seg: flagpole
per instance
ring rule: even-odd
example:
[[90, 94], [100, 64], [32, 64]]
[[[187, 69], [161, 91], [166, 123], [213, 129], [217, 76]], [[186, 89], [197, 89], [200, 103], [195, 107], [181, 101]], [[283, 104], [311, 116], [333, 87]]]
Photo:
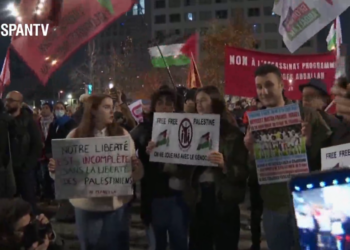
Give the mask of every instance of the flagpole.
[[198, 74], [198, 78], [201, 85], [202, 86], [203, 86], [200, 75], [200, 73], [199, 73], [197, 65], [192, 52], [191, 53], [191, 57], [194, 63], [195, 68]]
[[165, 65], [167, 70], [168, 75], [174, 88], [175, 90], [176, 88], [176, 86], [173, 78], [169, 67], [160, 48], [158, 43], [156, 40], [156, 46], [158, 50]]
[[[173, 86], [176, 91], [176, 87], [175, 82], [172, 76], [169, 66], [166, 61], [162, 52], [159, 46], [157, 39], [155, 39], [155, 45], [157, 48], [166, 67], [168, 75]], [[148, 29], [148, 25], [145, 20], [145, 12], [142, 8], [142, 15], [143, 23]], [[139, 6], [137, 7], [141, 7], [139, 1], [137, 1]]]

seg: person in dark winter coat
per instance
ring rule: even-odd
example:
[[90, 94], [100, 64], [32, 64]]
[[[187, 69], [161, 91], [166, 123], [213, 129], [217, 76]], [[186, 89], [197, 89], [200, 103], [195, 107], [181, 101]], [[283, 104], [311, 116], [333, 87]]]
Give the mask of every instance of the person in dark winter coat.
[[14, 196], [16, 192], [16, 185], [13, 172], [9, 148], [9, 143], [8, 136], [9, 138], [9, 133], [8, 129], [11, 118], [5, 111], [4, 105], [1, 99], [0, 101], [0, 139], [1, 137], [0, 144], [0, 198], [9, 198]]
[[176, 93], [167, 87], [166, 89], [159, 90], [152, 95], [151, 108], [150, 114], [144, 116], [144, 121], [131, 131], [131, 135], [135, 143], [135, 147], [138, 151], [138, 156], [144, 167], [144, 177], [141, 181], [141, 218], [143, 222], [149, 230], [153, 230], [155, 238], [157, 250], [165, 250], [167, 245], [167, 233], [169, 233], [169, 242], [172, 249], [177, 250], [187, 250], [188, 213], [188, 209], [183, 198], [183, 181], [180, 175], [184, 167], [178, 165], [158, 163], [149, 161], [149, 153], [147, 150], [151, 142], [153, 119], [153, 112], [179, 112]]
[[9, 127], [9, 133], [13, 168], [17, 187], [17, 192], [23, 199], [31, 204], [34, 213], [37, 213], [36, 200], [36, 189], [37, 185], [36, 174], [36, 169], [39, 158], [42, 152], [42, 144], [40, 131], [36, 123], [33, 118], [33, 114], [29, 108], [23, 106], [23, 98], [22, 94], [16, 91], [8, 93], [5, 100], [5, 105], [7, 113], [13, 118]]
[[54, 120], [50, 125], [48, 132], [47, 138], [45, 142], [45, 151], [47, 159], [52, 157], [52, 139], [64, 139], [69, 133], [72, 130], [77, 126], [77, 124], [73, 119], [66, 115], [66, 109], [65, 105], [61, 102], [57, 102], [55, 105], [54, 110], [55, 119]]
[[[55, 119], [50, 125], [47, 138], [45, 144], [45, 152], [48, 159], [52, 158], [52, 139], [62, 139], [66, 138], [69, 133], [75, 128], [76, 128], [77, 124], [73, 119], [66, 115], [66, 109], [65, 105], [61, 102], [57, 102], [55, 105], [54, 110]], [[62, 201], [56, 215], [55, 220], [65, 222], [63, 221], [71, 222], [75, 220], [74, 213], [74, 209], [72, 205], [67, 201]]]

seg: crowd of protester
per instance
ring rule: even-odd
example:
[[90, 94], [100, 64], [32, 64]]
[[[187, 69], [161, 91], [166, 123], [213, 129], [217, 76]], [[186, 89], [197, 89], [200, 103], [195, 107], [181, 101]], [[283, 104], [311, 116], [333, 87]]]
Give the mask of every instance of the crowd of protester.
[[[8, 250], [31, 249], [64, 249], [62, 242], [53, 230], [47, 218], [41, 214], [37, 206], [38, 197], [47, 202], [55, 202], [54, 186], [56, 163], [52, 156], [52, 139], [116, 136], [131, 136], [133, 180], [141, 182], [140, 215], [150, 241], [150, 250], [166, 250], [169, 243], [171, 250], [238, 250], [240, 235], [240, 204], [245, 200], [246, 190], [250, 190], [252, 250], [260, 250], [262, 217], [266, 241], [270, 250], [288, 250], [295, 246], [292, 221], [293, 217], [286, 183], [259, 185], [256, 174], [253, 146], [255, 139], [249, 130], [247, 113], [259, 109], [279, 107], [293, 103], [284, 96], [282, 75], [274, 65], [263, 65], [256, 69], [255, 78], [257, 97], [249, 101], [241, 100], [234, 105], [228, 104], [215, 86], [206, 86], [199, 89], [177, 89], [164, 85], [152, 94], [149, 108], [144, 108], [144, 121], [137, 125], [127, 105], [125, 93], [117, 89], [105, 94], [83, 95], [75, 114], [70, 114], [62, 102], [43, 104], [38, 115], [25, 105], [21, 93], [15, 91], [9, 92], [0, 107], [0, 182], [0, 211], [0, 249]], [[219, 168], [179, 165], [150, 162], [149, 156], [155, 145], [152, 139], [153, 116], [155, 112], [174, 113], [220, 114], [220, 151], [209, 153], [208, 160]], [[60, 200], [60, 207], [54, 220], [64, 220], [75, 221], [79, 242], [82, 250], [129, 250], [129, 224], [131, 204], [136, 196], [122, 196], [106, 198]], [[313, 79], [299, 87], [303, 98], [298, 101], [303, 122], [301, 133], [306, 139], [308, 160], [310, 171], [319, 171], [321, 164], [321, 148], [338, 145], [350, 142], [350, 101], [345, 79], [339, 79], [339, 83], [333, 88], [334, 104], [337, 108], [337, 116], [324, 111], [331, 100], [325, 84], [319, 80]], [[33, 236], [33, 232], [44, 232], [41, 238]]]

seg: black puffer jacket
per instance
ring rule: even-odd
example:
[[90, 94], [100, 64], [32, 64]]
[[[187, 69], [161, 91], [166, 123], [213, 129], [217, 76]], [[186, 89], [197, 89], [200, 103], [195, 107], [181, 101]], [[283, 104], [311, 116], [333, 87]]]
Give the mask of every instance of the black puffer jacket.
[[25, 170], [34, 169], [37, 165], [37, 161], [40, 156], [42, 152], [42, 147], [41, 134], [37, 124], [33, 119], [33, 115], [29, 108], [23, 107], [21, 111], [20, 115], [12, 119], [10, 124], [9, 129], [11, 148], [13, 163], [13, 167], [15, 171], [21, 171]]
[[146, 152], [146, 148], [148, 144], [151, 139], [152, 133], [152, 120], [145, 119], [144, 122], [140, 123], [137, 127], [130, 132], [131, 135], [135, 143], [135, 147], [138, 153], [138, 156], [142, 163], [144, 167], [144, 176], [141, 182], [141, 218], [147, 226], [151, 221], [152, 214], [151, 213], [151, 203], [154, 198], [158, 198], [169, 197], [174, 195], [174, 190], [170, 189], [169, 185], [169, 181], [170, 175], [163, 171], [164, 163], [149, 162], [149, 156]]

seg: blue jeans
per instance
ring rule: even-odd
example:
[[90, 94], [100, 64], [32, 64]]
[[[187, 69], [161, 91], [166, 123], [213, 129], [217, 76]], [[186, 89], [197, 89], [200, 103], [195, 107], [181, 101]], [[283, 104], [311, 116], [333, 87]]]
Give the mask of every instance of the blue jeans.
[[146, 228], [146, 235], [148, 242], [149, 245], [148, 250], [156, 250], [156, 244], [155, 240], [154, 231], [152, 227], [153, 226], [150, 226]]
[[41, 178], [40, 178], [43, 196], [44, 198], [52, 200], [55, 199], [54, 188], [54, 182], [52, 178], [50, 177], [48, 167], [48, 161], [42, 161], [40, 164], [40, 168]]
[[291, 250], [294, 246], [294, 236], [292, 219], [294, 219], [290, 213], [286, 214], [275, 212], [264, 208], [263, 215], [263, 225], [265, 233], [265, 236], [269, 250]]
[[156, 242], [156, 250], [167, 250], [167, 235], [169, 235], [169, 241], [171, 250], [188, 250], [188, 236], [189, 220], [188, 209], [186, 204], [181, 195], [176, 196], [165, 198], [159, 198], [153, 199], [152, 204], [152, 220], [151, 225], [152, 225]]
[[116, 210], [109, 212], [100, 212], [86, 211], [75, 207], [76, 226], [77, 228], [79, 241], [81, 250], [129, 250], [129, 231], [130, 209], [130, 205], [128, 204]]

